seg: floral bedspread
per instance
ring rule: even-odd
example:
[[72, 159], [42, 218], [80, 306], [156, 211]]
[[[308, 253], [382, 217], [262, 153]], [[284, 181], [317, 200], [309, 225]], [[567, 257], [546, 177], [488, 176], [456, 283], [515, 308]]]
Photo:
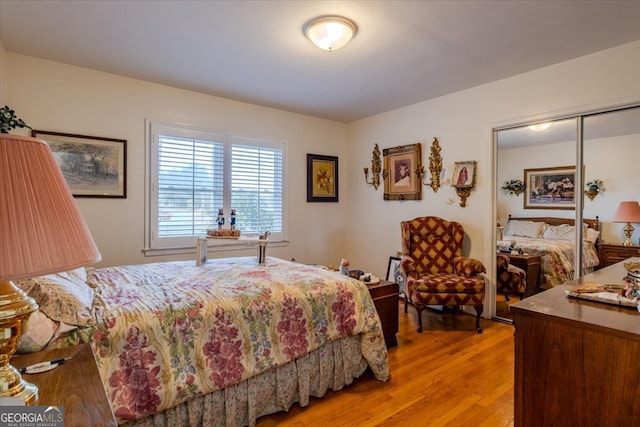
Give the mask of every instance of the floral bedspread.
[[139, 419], [195, 397], [236, 384], [250, 377], [296, 359], [334, 340], [351, 335], [359, 335], [362, 353], [377, 379], [385, 382], [389, 377], [387, 352], [378, 315], [365, 284], [322, 268], [297, 264], [274, 258], [267, 258], [267, 266], [258, 267], [255, 258], [210, 259], [205, 265], [196, 266], [194, 261], [159, 263], [102, 268], [90, 271], [87, 283], [98, 291], [105, 303], [103, 322], [93, 333], [93, 345], [98, 366], [115, 414], [121, 420]]
[[[511, 241], [516, 241], [516, 249], [521, 248], [525, 253], [541, 256], [541, 268], [542, 272], [541, 285], [542, 289], [548, 289], [562, 284], [565, 282], [574, 278], [575, 242], [568, 240], [562, 240], [524, 237], [516, 236], [503, 236], [503, 240], [497, 241], [497, 247], [503, 247], [508, 246]], [[587, 241], [583, 241], [583, 247], [582, 264], [583, 268], [591, 268], [599, 265], [599, 259], [594, 243]]]

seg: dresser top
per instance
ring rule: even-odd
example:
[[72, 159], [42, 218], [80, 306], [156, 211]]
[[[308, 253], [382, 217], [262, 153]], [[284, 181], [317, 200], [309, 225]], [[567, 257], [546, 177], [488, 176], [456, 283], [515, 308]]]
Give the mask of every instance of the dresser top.
[[[618, 306], [610, 304], [573, 298], [566, 295], [566, 291], [573, 289], [576, 285], [587, 282], [597, 282], [603, 284], [624, 284], [624, 279], [627, 273], [623, 266], [627, 260], [596, 271], [577, 279], [524, 299], [510, 306], [514, 314], [514, 323], [517, 328], [517, 316], [552, 317], [556, 320], [580, 323], [582, 327], [587, 327], [617, 334], [630, 335], [634, 339], [640, 340], [640, 313], [633, 307]], [[632, 261], [640, 261], [640, 258], [633, 258]]]

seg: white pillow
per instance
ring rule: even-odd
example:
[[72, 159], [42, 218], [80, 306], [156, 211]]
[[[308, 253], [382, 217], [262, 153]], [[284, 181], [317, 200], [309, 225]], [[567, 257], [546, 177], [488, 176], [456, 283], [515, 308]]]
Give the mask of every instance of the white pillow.
[[595, 244], [597, 242], [599, 235], [599, 231], [592, 228], [584, 228], [584, 239], [590, 242]]
[[541, 237], [545, 223], [541, 222], [532, 221], [510, 220], [507, 224], [504, 231], [503, 235], [537, 238]]
[[543, 239], [566, 240], [575, 240], [576, 237], [575, 232], [575, 226], [567, 224], [561, 224], [556, 226], [548, 225], [545, 229], [543, 235]]

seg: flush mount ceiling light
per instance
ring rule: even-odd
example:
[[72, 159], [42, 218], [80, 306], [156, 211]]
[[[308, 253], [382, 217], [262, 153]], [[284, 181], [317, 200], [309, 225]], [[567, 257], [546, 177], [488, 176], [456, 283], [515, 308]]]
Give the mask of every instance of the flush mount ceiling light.
[[306, 22], [303, 27], [303, 32], [308, 39], [321, 49], [331, 51], [339, 49], [347, 44], [356, 34], [358, 29], [356, 24], [352, 21], [344, 17], [338, 16], [327, 16], [314, 18]]
[[544, 122], [546, 123], [541, 123], [533, 125], [528, 126], [529, 129], [533, 131], [541, 131], [545, 130], [551, 126], [553, 124], [550, 122]]

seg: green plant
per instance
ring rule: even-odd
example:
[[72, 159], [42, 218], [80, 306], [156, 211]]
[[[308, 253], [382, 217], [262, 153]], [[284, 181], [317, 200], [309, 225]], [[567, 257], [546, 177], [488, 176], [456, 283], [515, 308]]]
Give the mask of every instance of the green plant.
[[603, 182], [599, 179], [593, 179], [595, 180], [588, 181], [586, 184], [586, 191], [598, 193], [603, 192], [607, 189], [604, 188]]
[[511, 195], [516, 194], [514, 195], [518, 195], [521, 193], [525, 190], [525, 183], [520, 180], [516, 179], [508, 181], [507, 180], [503, 186], [502, 185], [502, 190]]
[[17, 128], [25, 128], [31, 129], [31, 127], [25, 124], [23, 120], [19, 118], [15, 115], [15, 111], [11, 109], [6, 105], [0, 109], [0, 133], [9, 133], [10, 130]]

